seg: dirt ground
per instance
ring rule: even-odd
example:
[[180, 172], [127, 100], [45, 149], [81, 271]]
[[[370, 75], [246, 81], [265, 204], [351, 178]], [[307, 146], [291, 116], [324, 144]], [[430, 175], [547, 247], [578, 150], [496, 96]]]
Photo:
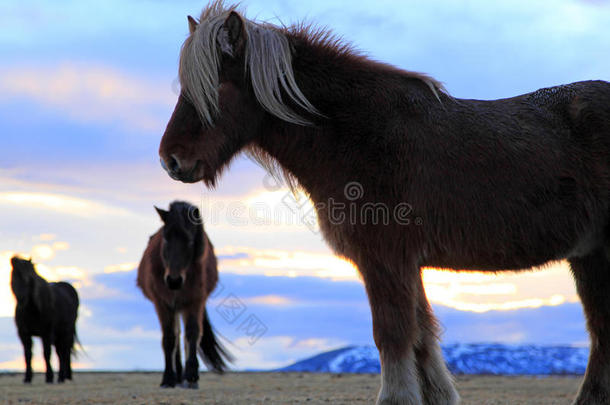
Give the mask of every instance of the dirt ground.
[[[32, 385], [23, 385], [21, 374], [0, 374], [0, 403], [4, 405], [72, 404], [186, 405], [197, 404], [370, 404], [374, 402], [379, 383], [379, 375], [284, 373], [229, 373], [223, 376], [201, 373], [200, 390], [174, 389], [162, 389], [158, 387], [161, 379], [161, 373], [76, 373], [73, 383], [46, 385], [42, 374], [36, 374]], [[520, 377], [466, 376], [456, 378], [463, 405], [483, 404], [488, 405], [569, 405], [575, 394], [581, 379], [574, 377], [562, 377], [542, 378]]]

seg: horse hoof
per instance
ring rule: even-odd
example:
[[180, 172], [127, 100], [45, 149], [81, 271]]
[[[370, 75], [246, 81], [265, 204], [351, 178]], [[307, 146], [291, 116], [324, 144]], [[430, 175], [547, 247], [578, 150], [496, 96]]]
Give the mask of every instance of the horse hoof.
[[174, 385], [166, 384], [161, 384], [160, 387], [164, 389], [172, 388], [176, 388], [175, 387]]
[[182, 385], [183, 388], [190, 389], [197, 389], [199, 388], [198, 383], [197, 381], [191, 382], [185, 381]]

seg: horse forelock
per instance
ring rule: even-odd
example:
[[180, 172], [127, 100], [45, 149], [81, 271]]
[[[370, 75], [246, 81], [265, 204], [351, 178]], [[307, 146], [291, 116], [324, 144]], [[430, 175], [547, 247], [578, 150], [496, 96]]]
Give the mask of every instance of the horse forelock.
[[213, 120], [218, 112], [218, 91], [219, 83], [220, 51], [217, 46], [216, 39], [224, 21], [228, 15], [234, 8], [225, 8], [221, 1], [215, 1], [202, 11], [200, 21], [195, 30], [185, 41], [182, 47], [179, 65], [179, 78], [183, 93], [187, 99], [191, 102], [204, 122], [213, 125]]
[[[297, 85], [292, 66], [292, 51], [285, 30], [267, 23], [262, 23], [246, 19], [242, 16], [246, 33], [245, 50], [245, 70], [249, 77], [255, 96], [262, 107], [270, 113], [285, 121], [301, 125], [309, 125], [310, 121], [293, 111], [282, 99], [282, 91], [294, 103], [306, 112], [316, 115], [321, 115], [307, 99]], [[219, 113], [218, 96], [220, 61], [223, 50], [219, 48], [217, 38], [224, 33], [223, 24], [231, 12], [237, 9], [237, 5], [225, 6], [223, 1], [215, 1], [203, 10], [197, 28], [184, 42], [181, 52], [179, 68], [179, 78], [185, 96], [194, 105], [202, 120], [212, 126], [215, 117]]]
[[204, 234], [203, 223], [198, 212], [197, 207], [187, 202], [181, 201], [175, 201], [170, 204], [167, 221], [164, 226], [174, 230], [177, 229], [181, 232], [189, 234], [193, 239], [195, 249], [193, 258], [197, 259], [205, 252], [204, 241]]
[[175, 201], [170, 204], [167, 223], [166, 225], [171, 225], [176, 226], [180, 228], [188, 229], [191, 223], [193, 223], [193, 218], [192, 218], [194, 210], [196, 207], [186, 202], [180, 201]]

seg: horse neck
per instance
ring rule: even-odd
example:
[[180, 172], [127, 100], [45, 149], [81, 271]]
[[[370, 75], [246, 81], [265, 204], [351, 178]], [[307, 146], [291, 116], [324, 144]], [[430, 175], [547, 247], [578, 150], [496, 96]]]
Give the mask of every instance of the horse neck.
[[42, 277], [35, 273], [35, 291], [36, 295], [35, 299], [41, 310], [41, 311], [52, 310], [54, 306], [54, 301], [55, 297], [53, 289], [50, 283]]
[[32, 279], [32, 283], [27, 293], [28, 297], [24, 304], [24, 302], [17, 299], [17, 305], [27, 310], [33, 310], [41, 313], [52, 309], [53, 299], [52, 292], [47, 281], [35, 273]]
[[[258, 143], [261, 148], [278, 161], [281, 166], [295, 176], [315, 201], [317, 193], [321, 199], [331, 197], [340, 190], [332, 184], [342, 186], [351, 181], [358, 181], [365, 168], [363, 163], [371, 160], [364, 155], [376, 146], [372, 143], [388, 135], [384, 130], [395, 117], [389, 116], [400, 108], [405, 115], [436, 100], [428, 85], [416, 76], [387, 65], [371, 61], [363, 57], [335, 49], [333, 46], [313, 43], [299, 36], [290, 37], [294, 47], [293, 67], [297, 83], [308, 100], [325, 116], [313, 118], [316, 124], [312, 126], [302, 126], [289, 123], [273, 118]], [[350, 151], [348, 157], [342, 150]]]

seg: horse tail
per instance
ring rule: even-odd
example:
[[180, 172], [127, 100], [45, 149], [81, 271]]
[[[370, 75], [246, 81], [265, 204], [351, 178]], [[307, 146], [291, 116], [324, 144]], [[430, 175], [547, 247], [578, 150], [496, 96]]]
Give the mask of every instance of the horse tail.
[[221, 374], [228, 369], [227, 362], [232, 362], [233, 358], [227, 350], [217, 339], [210, 323], [206, 308], [204, 313], [203, 326], [203, 332], [201, 342], [200, 341], [199, 353], [206, 366], [212, 371]]
[[78, 335], [75, 327], [73, 337], [73, 344], [71, 348], [70, 347], [70, 352], [73, 357], [77, 358], [81, 353], [88, 357], [88, 356], [82, 344], [79, 339]]
[[76, 322], [78, 315], [78, 311], [80, 304], [80, 300], [77, 292], [75, 288], [69, 283], [65, 283], [68, 291], [71, 296], [74, 314], [73, 340], [72, 347], [71, 345], [70, 352], [71, 356], [78, 357], [81, 353], [88, 357], [89, 357], [82, 344], [78, 336], [76, 326]]

